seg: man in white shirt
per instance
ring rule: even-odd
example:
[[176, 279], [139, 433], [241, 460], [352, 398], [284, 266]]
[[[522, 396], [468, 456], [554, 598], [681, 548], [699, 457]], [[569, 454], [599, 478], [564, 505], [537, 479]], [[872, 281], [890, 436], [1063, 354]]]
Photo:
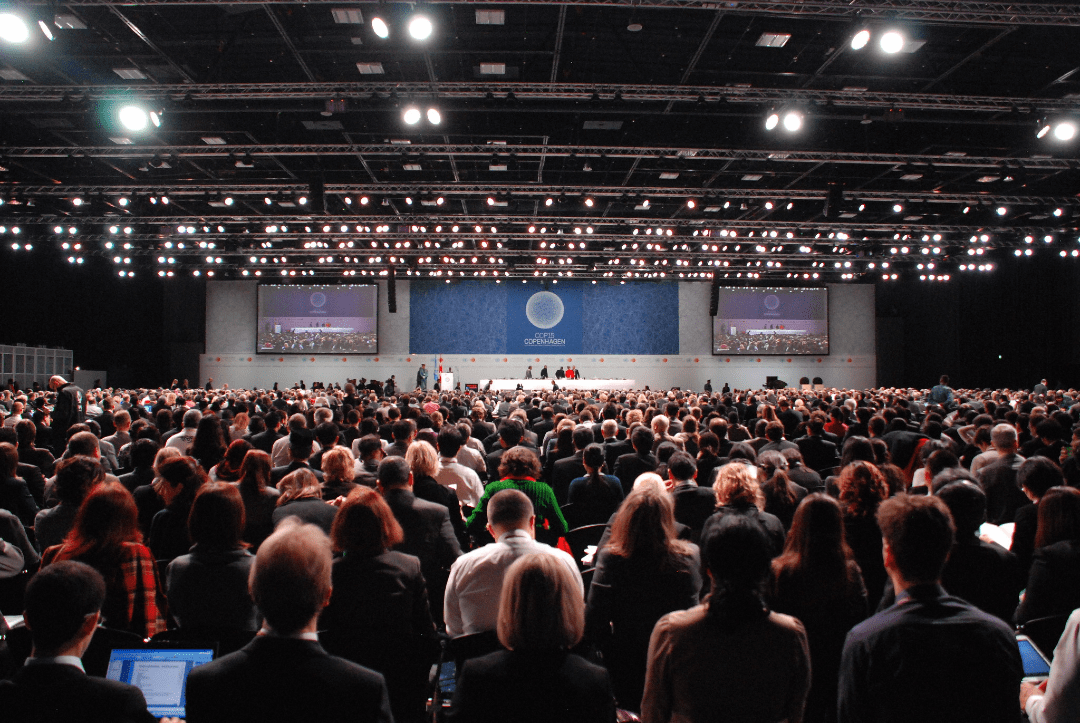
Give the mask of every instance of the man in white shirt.
[[1038, 686], [1021, 682], [1020, 705], [1031, 723], [1072, 723], [1080, 719], [1080, 609], [1073, 611], [1055, 649], [1049, 677], [1044, 685]]
[[170, 437], [166, 443], [167, 447], [178, 449], [182, 455], [187, 455], [189, 449], [194, 439], [202, 415], [200, 411], [196, 409], [190, 409], [183, 415], [183, 429], [176, 434]]
[[440, 431], [437, 438], [441, 469], [434, 479], [441, 485], [455, 490], [460, 503], [472, 508], [476, 508], [483, 493], [483, 484], [475, 471], [459, 463], [456, 458], [463, 441], [457, 427], [446, 425]]
[[[289, 417], [287, 425], [288, 433], [284, 436], [276, 440], [272, 448], [271, 457], [271, 463], [273, 467], [280, 467], [288, 465], [291, 461], [289, 450], [290, 450], [289, 436], [292, 431], [302, 430], [307, 428], [307, 424], [306, 417], [300, 413], [296, 413]], [[312, 454], [316, 453], [322, 449], [317, 441], [313, 441], [313, 445]]]
[[458, 462], [476, 472], [482, 480], [486, 478], [487, 471], [485, 457], [485, 453], [482, 441], [472, 436], [472, 427], [466, 419], [458, 422], [458, 430], [464, 442], [457, 455]]
[[444, 614], [447, 634], [453, 638], [496, 630], [498, 611], [503, 579], [507, 570], [514, 561], [527, 554], [548, 554], [554, 556], [571, 570], [584, 596], [584, 589], [579, 570], [573, 558], [561, 550], [535, 541], [535, 516], [532, 503], [526, 495], [518, 490], [508, 489], [494, 494], [487, 503], [488, 532], [497, 541], [459, 557], [452, 566], [446, 588], [444, 603]]

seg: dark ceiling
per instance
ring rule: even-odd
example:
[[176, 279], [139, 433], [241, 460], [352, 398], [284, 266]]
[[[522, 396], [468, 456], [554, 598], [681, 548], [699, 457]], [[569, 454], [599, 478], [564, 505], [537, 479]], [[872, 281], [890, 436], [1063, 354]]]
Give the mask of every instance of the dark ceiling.
[[[0, 42], [0, 187], [3, 254], [40, 254], [54, 264], [103, 255], [119, 272], [273, 276], [340, 278], [384, 273], [442, 275], [710, 278], [879, 278], [883, 275], [948, 276], [1019, 253], [1079, 256], [1080, 140], [1036, 139], [1036, 121], [1064, 119], [1080, 111], [1080, 8], [1077, 4], [915, 1], [641, 2], [375, 4], [334, 2], [78, 2], [26, 3], [15, 9], [29, 24], [31, 39], [22, 45]], [[137, 134], [121, 127], [116, 112], [127, 102], [163, 112], [162, 125]], [[764, 129], [771, 110], [804, 114], [800, 133]], [[424, 42], [409, 39], [405, 26], [415, 12], [431, 18], [435, 32]], [[439, 109], [442, 124], [405, 125], [401, 113], [409, 107]], [[904, 33], [906, 50], [889, 56], [877, 46], [887, 29]], [[377, 14], [391, 27], [389, 39], [377, 38], [369, 22]], [[863, 28], [872, 32], [868, 46], [854, 51], [850, 40]]]

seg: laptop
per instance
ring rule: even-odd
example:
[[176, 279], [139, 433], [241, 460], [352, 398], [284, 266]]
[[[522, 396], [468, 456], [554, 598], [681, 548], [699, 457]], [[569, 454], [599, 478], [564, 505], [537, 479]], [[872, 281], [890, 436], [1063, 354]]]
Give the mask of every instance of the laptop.
[[171, 717], [186, 718], [186, 686], [187, 676], [191, 669], [213, 660], [216, 650], [212, 647], [192, 647], [186, 648], [164, 647], [149, 647], [134, 649], [115, 649], [111, 651], [106, 678], [136, 686], [143, 692], [149, 712], [156, 718]]
[[1016, 637], [1021, 656], [1023, 668], [1023, 682], [1038, 683], [1048, 679], [1050, 672], [1050, 661], [1044, 653], [1026, 635], [1018, 634]]

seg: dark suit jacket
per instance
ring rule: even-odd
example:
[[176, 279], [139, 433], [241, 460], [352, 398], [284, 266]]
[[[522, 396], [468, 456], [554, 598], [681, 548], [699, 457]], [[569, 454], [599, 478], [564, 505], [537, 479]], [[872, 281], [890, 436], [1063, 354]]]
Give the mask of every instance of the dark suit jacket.
[[19, 668], [12, 682], [0, 682], [0, 708], [4, 720], [8, 723], [69, 723], [73, 721], [85, 721], [89, 723], [152, 723], [157, 719], [148, 712], [143, 693], [136, 687], [115, 681], [93, 677], [70, 665], [42, 663]]
[[501, 723], [512, 720], [518, 723], [547, 723], [554, 720], [563, 723], [615, 723], [615, 706], [607, 670], [563, 651], [529, 653], [503, 650], [467, 661], [461, 670], [449, 719], [455, 723]]
[[619, 457], [626, 454], [632, 454], [634, 451], [631, 441], [628, 439], [614, 441], [606, 440], [604, 444], [605, 450], [605, 463], [608, 474], [614, 474], [615, 465]]
[[38, 511], [38, 506], [30, 492], [26, 482], [22, 478], [12, 477], [0, 480], [0, 508], [6, 509], [17, 515], [24, 526], [33, 527], [35, 517]]
[[836, 444], [819, 437], [808, 436], [795, 440], [803, 456], [806, 466], [818, 472], [839, 465], [839, 460]]
[[1022, 624], [1035, 618], [1057, 615], [1066, 615], [1080, 605], [1080, 541], [1066, 540], [1035, 550], [1028, 578], [1025, 597], [1016, 610], [1015, 623]]
[[1018, 509], [1014, 517], [1015, 527], [1010, 549], [1019, 559], [1022, 571], [1025, 576], [1031, 566], [1034, 549], [1034, 541], [1037, 530], [1038, 504], [1028, 504]]
[[655, 471], [659, 463], [654, 454], [641, 455], [635, 452], [618, 456], [615, 464], [614, 475], [619, 478], [624, 490], [624, 494], [628, 494], [632, 491], [634, 482], [639, 475], [645, 472]]
[[674, 502], [674, 512], [676, 521], [688, 526], [693, 532], [692, 541], [697, 542], [706, 520], [712, 515], [716, 508], [716, 498], [713, 489], [699, 486], [694, 483], [683, 483], [676, 486], [672, 491]]
[[29, 463], [20, 462], [17, 467], [16, 475], [24, 480], [31, 494], [39, 508], [44, 506], [44, 500], [46, 481], [41, 468], [33, 464]]
[[385, 491], [385, 498], [404, 533], [404, 541], [394, 549], [419, 558], [423, 574], [427, 584], [433, 611], [442, 609], [443, 594], [450, 567], [461, 554], [461, 549], [452, 526], [447, 508], [440, 504], [417, 498], [411, 489], [395, 488]]
[[216, 722], [227, 723], [293, 723], [297, 721], [362, 721], [376, 723], [392, 722], [386, 685], [382, 675], [346, 660], [329, 655], [318, 642], [265, 636], [258, 636], [243, 649], [191, 670], [188, 678], [186, 720], [190, 723]]
[[1009, 458], [999, 458], [981, 469], [978, 476], [980, 484], [987, 496], [987, 521], [998, 525], [1014, 521], [1016, 511], [1030, 502], [1017, 483], [1017, 476], [1020, 458], [1010, 455]]
[[266, 452], [268, 454], [272, 454], [273, 445], [282, 435], [271, 429], [267, 429], [262, 432], [252, 435], [249, 441], [256, 449]]
[[575, 479], [586, 476], [587, 472], [582, 462], [583, 451], [577, 451], [571, 456], [558, 460], [553, 464], [550, 484], [559, 503], [564, 505], [567, 501], [570, 483]]

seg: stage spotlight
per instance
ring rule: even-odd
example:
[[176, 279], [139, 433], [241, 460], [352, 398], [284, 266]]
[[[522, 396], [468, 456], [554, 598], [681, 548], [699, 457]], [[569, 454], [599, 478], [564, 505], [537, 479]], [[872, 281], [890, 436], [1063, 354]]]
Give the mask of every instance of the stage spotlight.
[[365, 206], [369, 204], [370, 202], [370, 198], [365, 195], [366, 196], [361, 196], [359, 200], [360, 205], [364, 205]]
[[789, 132], [795, 132], [801, 129], [803, 122], [803, 116], [801, 112], [792, 110], [794, 111], [789, 111], [784, 115], [783, 122], [784, 128]]
[[587, 207], [592, 208], [594, 205], [594, 200], [591, 198], [585, 198], [584, 201], [584, 205]]
[[146, 129], [149, 123], [149, 118], [147, 113], [143, 108], [133, 105], [128, 105], [121, 108], [118, 113], [118, 118], [125, 129], [132, 131], [141, 131]]
[[486, 200], [488, 206], [494, 206], [496, 202], [496, 199], [492, 196], [488, 196]]
[[308, 201], [308, 197], [306, 195], [302, 195], [298, 197], [297, 202], [300, 205], [307, 205]]
[[55, 37], [48, 25], [44, 20], [39, 20], [38, 25], [41, 30], [46, 37], [51, 41], [55, 40]]
[[1043, 138], [1049, 133], [1052, 128], [1052, 125], [1049, 119], [1039, 119], [1037, 123], [1037, 129], [1036, 136], [1039, 140]]
[[81, 197], [76, 197], [72, 199], [72, 205], [77, 206], [75, 207], [80, 207], [83, 205], [84, 201]]
[[765, 122], [765, 126], [766, 130], [770, 131], [776, 128], [779, 123], [780, 118], [778, 113], [774, 111], [770, 111], [767, 117]]
[[25, 21], [20, 17], [12, 13], [5, 12], [0, 14], [0, 39], [12, 43], [25, 43], [29, 38], [29, 29]]
[[1056, 217], [1060, 217], [1062, 216], [1064, 212], [1062, 208], [1057, 208], [1053, 211], [1053, 215]]
[[407, 125], [415, 125], [421, 120], [421, 113], [419, 109], [415, 107], [409, 107], [404, 110], [402, 118]]
[[154, 127], [160, 127], [161, 125], [164, 113], [162, 110], [154, 110], [149, 112], [149, 118]]
[[1071, 121], [1060, 121], [1054, 127], [1053, 132], [1054, 136], [1057, 140], [1066, 141], [1071, 140], [1076, 136], [1077, 130], [1077, 126], [1075, 122]]
[[445, 198], [441, 196], [438, 196], [435, 200], [436, 205], [439, 206], [443, 205], [445, 202]]
[[1003, 206], [1000, 206], [996, 208], [996, 214], [999, 216], [1005, 216], [1008, 212], [1007, 208]]
[[226, 206], [231, 206], [234, 204], [234, 200], [231, 196], [228, 196], [224, 197], [223, 202]]
[[554, 203], [554, 199], [550, 197], [549, 197], [545, 199], [544, 205], [547, 207], [551, 207]]
[[869, 30], [864, 29], [854, 35], [851, 41], [851, 48], [854, 50], [859, 50], [866, 46], [870, 38], [870, 34]]
[[267, 205], [271, 205], [273, 204], [273, 200], [272, 198], [268, 196], [264, 196], [264, 204]]
[[441, 122], [441, 115], [438, 109], [432, 107], [432, 108], [427, 109], [426, 115], [429, 123], [433, 125], [439, 125]]
[[126, 197], [120, 197], [118, 200], [118, 204], [122, 207], [127, 207], [130, 203], [130, 199]]
[[696, 208], [697, 204], [695, 200], [693, 199], [688, 199], [686, 202], [687, 209], [688, 208], [692, 210]]
[[892, 206], [893, 213], [900, 213], [904, 210], [902, 204], [897, 203]]
[[433, 26], [429, 18], [423, 15], [415, 15], [410, 20], [408, 26], [409, 33], [411, 37], [417, 40], [427, 40], [431, 35], [433, 30]]
[[373, 31], [379, 38], [386, 39], [389, 35], [389, 28], [385, 21], [380, 17], [376, 15], [371, 18], [371, 26]]
[[879, 44], [882, 51], [889, 54], [894, 54], [899, 52], [903, 49], [905, 42], [903, 35], [896, 31], [888, 31], [882, 35]]

